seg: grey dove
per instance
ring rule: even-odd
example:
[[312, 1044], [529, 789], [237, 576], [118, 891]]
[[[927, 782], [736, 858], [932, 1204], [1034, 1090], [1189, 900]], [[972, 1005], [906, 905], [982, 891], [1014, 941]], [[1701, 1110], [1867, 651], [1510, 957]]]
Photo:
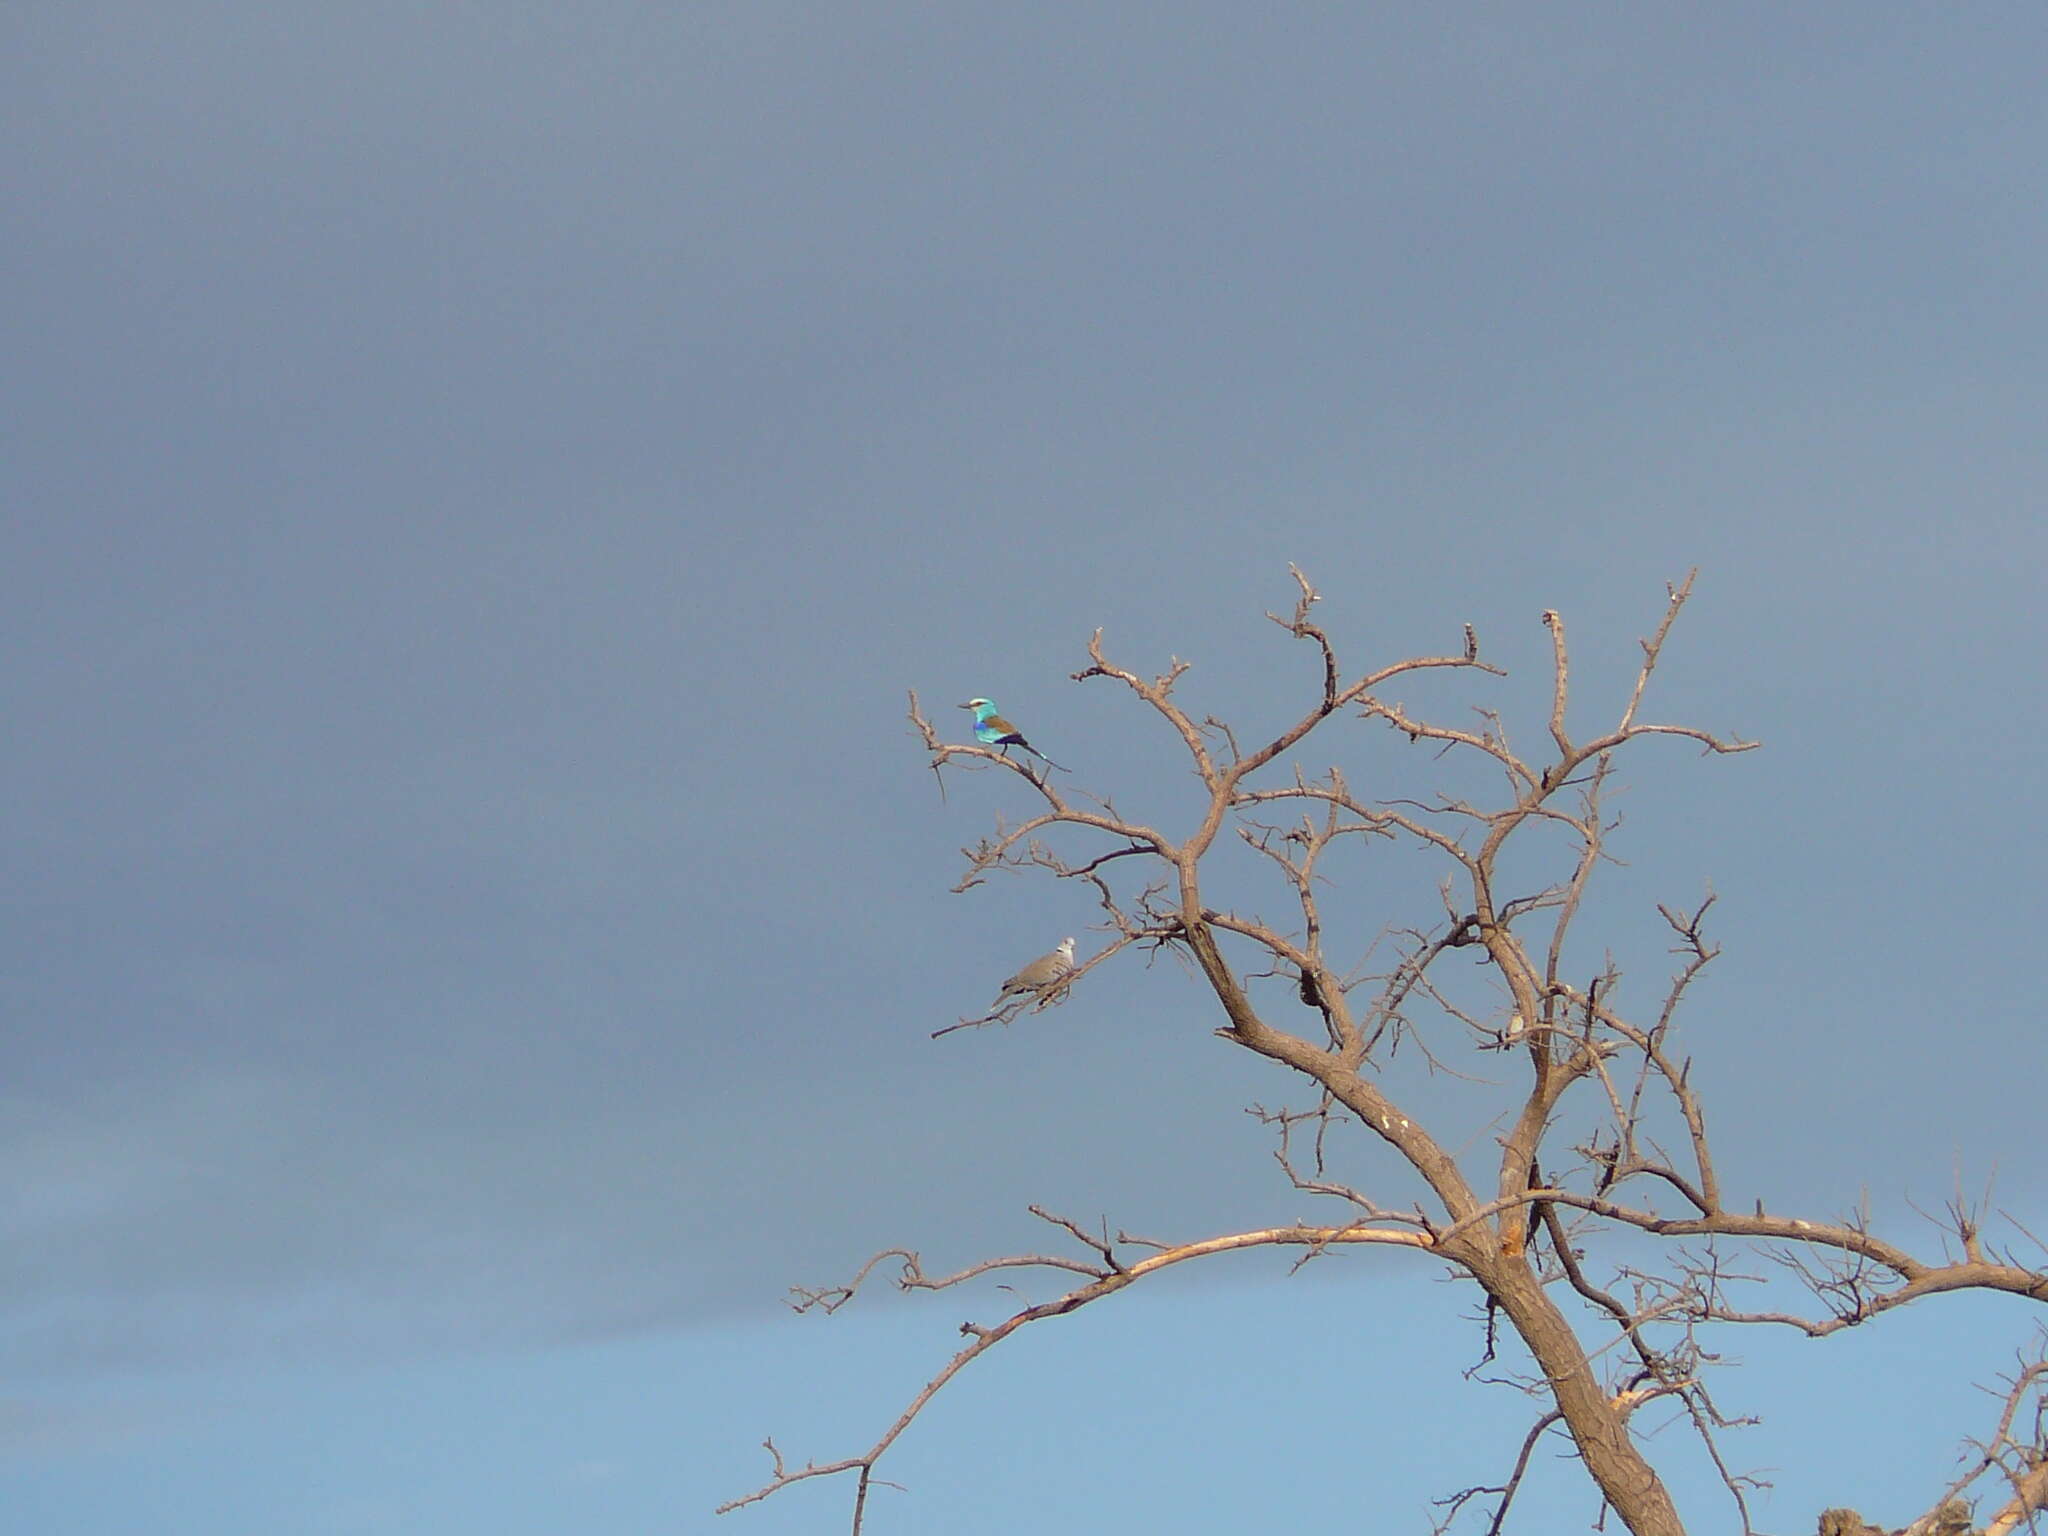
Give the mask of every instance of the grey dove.
[[999, 1007], [1012, 996], [1041, 993], [1056, 984], [1074, 969], [1075, 937], [1069, 936], [1062, 940], [1056, 949], [1032, 961], [1003, 982], [993, 1007]]

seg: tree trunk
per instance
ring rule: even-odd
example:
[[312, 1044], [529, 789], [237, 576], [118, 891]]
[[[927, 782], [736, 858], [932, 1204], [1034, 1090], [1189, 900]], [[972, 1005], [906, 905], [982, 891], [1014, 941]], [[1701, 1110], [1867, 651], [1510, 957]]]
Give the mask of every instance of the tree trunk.
[[1573, 1329], [1523, 1260], [1501, 1256], [1485, 1256], [1471, 1267], [1541, 1367], [1586, 1468], [1632, 1536], [1684, 1536], [1684, 1526], [1667, 1490], [1628, 1432], [1625, 1412], [1610, 1404]]

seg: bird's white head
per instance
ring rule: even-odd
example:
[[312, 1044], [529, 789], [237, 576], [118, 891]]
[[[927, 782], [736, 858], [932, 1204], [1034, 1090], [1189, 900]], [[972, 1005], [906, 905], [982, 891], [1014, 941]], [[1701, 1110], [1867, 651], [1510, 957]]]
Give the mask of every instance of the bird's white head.
[[978, 711], [987, 708], [992, 708], [992, 701], [985, 698], [976, 697], [959, 705], [960, 708]]
[[1069, 962], [1073, 961], [1076, 941], [1072, 935], [1064, 938], [1057, 947], [1058, 952]]

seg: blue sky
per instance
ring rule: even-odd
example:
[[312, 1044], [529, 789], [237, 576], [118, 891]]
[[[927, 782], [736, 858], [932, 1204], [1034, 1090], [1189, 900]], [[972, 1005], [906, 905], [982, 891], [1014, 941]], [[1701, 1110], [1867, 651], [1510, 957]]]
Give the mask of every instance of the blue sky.
[[[1102, 684], [1070, 685], [1092, 630], [1141, 671], [1189, 657], [1188, 699], [1252, 729], [1291, 717], [1315, 676], [1261, 613], [1289, 605], [1296, 562], [1351, 665], [1453, 646], [1469, 620], [1511, 678], [1454, 698], [1540, 721], [1547, 607], [1567, 616], [1587, 720], [1615, 706], [1669, 580], [1702, 571], [1653, 696], [1657, 712], [1766, 743], [1733, 761], [1651, 743], [1625, 767], [1627, 825], [1601, 934], [1646, 979], [1667, 963], [1643, 914], [1713, 886], [1725, 954], [1687, 1024], [1730, 1186], [1832, 1215], [1863, 1196], [1914, 1239], [1957, 1180], [2038, 1221], [2039, 722], [2048, 238], [2034, 6], [1118, 7], [118, 4], [17, 4], [0, 23], [0, 316], [0, 624], [6, 922], [0, 926], [0, 1497], [47, 1533], [831, 1530], [845, 1489], [801, 1489], [714, 1523], [710, 1507], [758, 1482], [764, 1433], [801, 1459], [862, 1448], [999, 1295], [865, 1299], [830, 1319], [789, 1317], [778, 1297], [902, 1242], [945, 1264], [1043, 1244], [1027, 1203], [1181, 1237], [1298, 1216], [1242, 1106], [1285, 1097], [1175, 969], [1119, 965], [1016, 1029], [927, 1038], [1091, 914], [1070, 890], [1006, 881], [955, 898], [959, 849], [1024, 802], [986, 775], [935, 793], [902, 708], [989, 693], [1082, 782], [1171, 817], [1188, 802], [1167, 745]], [[1368, 1498], [1418, 1526], [1427, 1499], [1495, 1474], [1524, 1425], [1520, 1400], [1458, 1379], [1479, 1346], [1460, 1295], [1402, 1260], [1356, 1254], [1304, 1272], [1251, 1257], [1024, 1337], [981, 1364], [902, 1444], [872, 1530], [1026, 1532], [1156, 1510], [1227, 1529], [1286, 1496], [1333, 1524]], [[1740, 1337], [1722, 1406], [1767, 1416], [1730, 1454], [1776, 1479], [1765, 1528], [1803, 1531], [1827, 1502], [1902, 1522], [1939, 1491], [1990, 1381], [2039, 1325], [2025, 1308], [1954, 1301], [1821, 1345]], [[1590, 1495], [1568, 1468], [1530, 1490], [1539, 1527], [1590, 1520]], [[1432, 910], [1360, 876], [1362, 930]], [[1726, 1519], [1677, 1445], [1672, 1473], [1702, 1530]]]

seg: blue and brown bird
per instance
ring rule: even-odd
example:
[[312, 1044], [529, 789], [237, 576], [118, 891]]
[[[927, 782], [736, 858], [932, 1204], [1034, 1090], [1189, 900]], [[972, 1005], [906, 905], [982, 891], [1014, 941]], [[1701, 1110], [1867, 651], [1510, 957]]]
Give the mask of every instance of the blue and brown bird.
[[974, 698], [957, 707], [973, 711], [975, 718], [974, 733], [977, 741], [986, 746], [998, 747], [1007, 755], [1008, 748], [1013, 745], [1020, 747], [1053, 768], [1068, 771], [1031, 745], [1014, 724], [998, 713], [995, 704], [987, 698]]

